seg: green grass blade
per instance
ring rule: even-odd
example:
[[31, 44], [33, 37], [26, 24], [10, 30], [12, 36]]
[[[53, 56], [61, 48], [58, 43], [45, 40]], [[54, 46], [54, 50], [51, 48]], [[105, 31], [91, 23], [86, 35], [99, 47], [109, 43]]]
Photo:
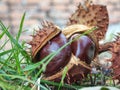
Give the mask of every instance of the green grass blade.
[[17, 70], [18, 73], [21, 74], [21, 65], [20, 67], [21, 64], [19, 60], [19, 55], [18, 57], [19, 53], [20, 52], [14, 51], [14, 56], [16, 64]]
[[30, 83], [35, 84], [39, 86], [45, 90], [47, 90], [47, 88], [40, 84], [36, 84], [35, 81], [33, 81], [23, 76], [16, 75], [4, 74], [0, 74], [0, 76], [9, 77], [11, 77], [13, 79], [20, 79], [24, 81], [26, 81]]
[[0, 39], [4, 36], [5, 32], [2, 32], [0, 35]]
[[9, 40], [6, 40], [4, 44], [2, 46], [1, 44], [0, 50], [2, 50]]
[[66, 66], [63, 71], [62, 78], [58, 88], [58, 90], [60, 90], [60, 89], [63, 85], [64, 84], [64, 80], [66, 76], [68, 69]]
[[14, 64], [12, 62], [12, 66], [9, 61], [10, 61], [13, 53], [11, 51], [10, 54], [9, 54], [7, 59], [2, 59], [0, 60], [0, 64], [5, 67], [10, 67], [8, 68], [14, 69]]
[[14, 68], [11, 66], [11, 65], [4, 62], [0, 61], [1, 67], [2, 69], [2, 66], [6, 66], [12, 69]]
[[7, 50], [0, 53], [0, 57], [1, 56], [5, 55], [13, 51], [15, 49], [9, 49], [11, 50]]
[[18, 41], [22, 32], [24, 21], [26, 13], [24, 13], [21, 20], [18, 33], [16, 37], [17, 42]]
[[[20, 85], [16, 85], [8, 83], [7, 81], [0, 77], [0, 86], [2, 89], [3, 90], [30, 90], [31, 88], [30, 87], [22, 86], [22, 89]], [[0, 88], [0, 90], [1, 90], [1, 89]]]
[[[49, 85], [58, 86], [59, 86], [60, 83], [55, 82], [51, 81], [43, 80], [42, 78], [41, 83], [45, 83]], [[76, 90], [77, 89], [76, 86], [67, 84], [64, 84], [63, 87], [64, 87]]]
[[[3, 35], [4, 37], [5, 32], [2, 32], [0, 35], [0, 39], [2, 39]], [[8, 28], [9, 28], [9, 27], [8, 26]]]
[[6, 34], [9, 38], [12, 43], [16, 46], [18, 50], [20, 50], [22, 55], [26, 58], [28, 64], [29, 63], [30, 63], [31, 58], [30, 57], [28, 54], [22, 47], [18, 42], [18, 41], [14, 39], [12, 35], [8, 32], [8, 30], [0, 20], [0, 25], [2, 29], [2, 31], [6, 33]]
[[38, 67], [42, 64], [45, 63], [43, 62], [50, 58], [53, 54], [52, 52], [51, 54], [50, 54], [42, 60], [40, 62], [30, 65], [26, 66], [23, 70], [24, 71], [28, 71], [34, 69]]

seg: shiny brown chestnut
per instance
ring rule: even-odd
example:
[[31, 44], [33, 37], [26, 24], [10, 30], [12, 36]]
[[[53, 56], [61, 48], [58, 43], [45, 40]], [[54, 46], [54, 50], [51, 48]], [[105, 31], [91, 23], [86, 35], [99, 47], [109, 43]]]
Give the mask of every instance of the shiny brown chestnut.
[[[33, 40], [29, 43], [32, 45], [32, 56], [33, 60], [31, 61], [35, 62], [39, 62], [40, 61], [47, 56], [53, 52], [55, 52], [59, 49], [65, 44], [68, 42], [68, 41], [64, 34], [62, 34], [60, 29], [56, 26], [53, 24], [49, 22], [44, 22], [43, 24], [43, 28], [36, 33], [37, 34], [33, 36]], [[62, 69], [63, 69], [70, 60], [71, 56], [71, 49], [69, 44], [68, 46], [67, 46], [63, 49], [54, 57], [53, 58], [48, 64], [46, 67], [46, 69], [44, 73], [45, 76], [50, 76], [54, 74]]]
[[73, 24], [75, 25], [71, 25], [64, 29], [63, 32], [68, 39], [71, 40], [75, 39], [76, 40], [72, 42], [71, 45], [71, 50], [73, 54], [74, 55], [82, 61], [83, 61], [88, 64], [90, 64], [92, 60], [96, 57], [98, 50], [98, 46], [99, 48], [98, 42], [94, 34], [95, 33], [89, 33], [85, 35], [80, 35], [83, 33], [87, 31], [92, 29], [94, 27], [89, 27], [85, 25], [79, 24]]
[[[46, 68], [45, 75], [48, 76], [52, 75], [59, 71], [69, 62], [71, 54], [70, 46], [67, 46], [59, 52], [50, 62], [47, 66]], [[59, 34], [53, 38], [49, 41], [48, 42], [37, 54], [38, 55], [36, 59], [41, 60], [47, 56], [48, 55], [52, 53], [53, 52], [55, 52], [65, 44], [67, 43], [67, 40], [65, 36], [61, 33]]]
[[[95, 55], [95, 45], [93, 41], [92, 42], [91, 38], [85, 35], [80, 37], [79, 38], [71, 43], [71, 48], [72, 52], [76, 57], [81, 58], [79, 59], [87, 63], [88, 64], [90, 64], [93, 59]], [[69, 38], [72, 39], [73, 39], [79, 36], [81, 34], [74, 34]]]

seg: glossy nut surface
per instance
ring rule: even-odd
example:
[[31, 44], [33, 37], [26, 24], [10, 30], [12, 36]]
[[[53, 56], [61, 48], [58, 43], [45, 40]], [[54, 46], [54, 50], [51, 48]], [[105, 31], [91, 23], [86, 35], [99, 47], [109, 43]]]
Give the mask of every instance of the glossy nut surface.
[[[46, 68], [45, 73], [46, 76], [49, 76], [54, 74], [59, 71], [69, 62], [71, 55], [71, 51], [70, 46], [67, 46], [59, 52], [49, 63]], [[65, 44], [67, 43], [67, 40], [65, 36], [61, 33], [59, 34], [49, 41], [48, 42], [37, 54], [37, 58], [36, 59], [40, 61], [41, 60], [51, 53], [56, 51], [60, 48]]]
[[[82, 36], [77, 40], [72, 42], [71, 44], [71, 48], [72, 52], [76, 57], [80, 58], [80, 60], [84, 61], [88, 64], [92, 63], [91, 62], [91, 60], [93, 60], [95, 52], [95, 45], [93, 41], [87, 36]], [[70, 39], [72, 39], [79, 35], [80, 34], [76, 34], [72, 35]]]

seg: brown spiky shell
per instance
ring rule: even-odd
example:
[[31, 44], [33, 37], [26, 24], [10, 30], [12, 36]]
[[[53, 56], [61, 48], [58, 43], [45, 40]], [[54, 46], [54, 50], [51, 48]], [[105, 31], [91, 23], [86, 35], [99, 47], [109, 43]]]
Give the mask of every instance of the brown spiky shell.
[[50, 22], [44, 21], [46, 22], [43, 22], [42, 26], [44, 27], [38, 31], [37, 31], [36, 35], [33, 35], [33, 38], [31, 42], [29, 44], [33, 47], [31, 48], [32, 50], [31, 49], [32, 53], [33, 62], [37, 62], [35, 61], [34, 61], [39, 50], [51, 39], [61, 32], [61, 30], [56, 26], [52, 23]]
[[112, 63], [112, 66], [109, 68], [113, 70], [113, 74], [111, 75], [113, 75], [113, 79], [118, 79], [120, 84], [120, 71], [119, 73], [120, 69], [120, 33], [117, 37], [116, 35], [116, 40], [112, 42], [108, 42], [102, 45], [100, 45], [99, 52], [100, 53], [106, 51], [111, 51], [112, 55], [112, 57], [109, 61], [113, 62]]
[[118, 79], [120, 84], [120, 36], [116, 38], [116, 42], [115, 40], [110, 46], [112, 46], [108, 49], [112, 52], [112, 60], [111, 58], [112, 63], [112, 67], [111, 67], [113, 70], [113, 77], [114, 79]]
[[69, 19], [68, 25], [77, 24], [81, 24], [89, 26], [97, 26], [98, 28], [98, 29], [94, 31], [94, 34], [98, 37], [95, 37], [99, 40], [103, 39], [103, 37], [104, 37], [108, 27], [109, 21], [108, 13], [107, 10], [106, 6], [100, 5], [95, 5], [90, 2], [88, 1], [90, 0], [87, 0], [84, 5], [83, 7], [81, 4], [79, 5], [77, 10], [72, 15]]

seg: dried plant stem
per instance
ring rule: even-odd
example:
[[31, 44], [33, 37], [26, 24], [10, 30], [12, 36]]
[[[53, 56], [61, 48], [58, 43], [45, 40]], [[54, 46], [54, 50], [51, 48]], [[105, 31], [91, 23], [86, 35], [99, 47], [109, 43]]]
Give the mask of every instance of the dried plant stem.
[[106, 43], [102, 45], [100, 45], [99, 49], [99, 53], [101, 53], [105, 51], [108, 51], [111, 46], [111, 44], [114, 42], [110, 42]]

